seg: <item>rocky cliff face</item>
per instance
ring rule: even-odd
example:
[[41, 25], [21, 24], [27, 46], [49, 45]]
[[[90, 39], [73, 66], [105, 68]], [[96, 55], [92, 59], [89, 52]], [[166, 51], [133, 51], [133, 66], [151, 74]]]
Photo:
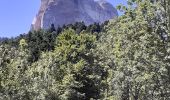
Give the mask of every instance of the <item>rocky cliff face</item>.
[[61, 26], [65, 24], [65, 25], [77, 22], [81, 22], [82, 21], [87, 25], [94, 23], [94, 22], [101, 23], [112, 18], [114, 18], [118, 16], [117, 10], [109, 3], [107, 1], [103, 0], [64, 0], [41, 0], [41, 6], [39, 11], [32, 24], [32, 29], [37, 30], [41, 28], [45, 29], [49, 28], [53, 23], [55, 26], [56, 27]]

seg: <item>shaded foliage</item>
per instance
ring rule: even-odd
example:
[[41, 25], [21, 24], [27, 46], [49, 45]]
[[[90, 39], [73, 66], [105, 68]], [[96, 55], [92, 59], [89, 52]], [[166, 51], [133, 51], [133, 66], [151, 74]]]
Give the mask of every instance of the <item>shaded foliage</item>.
[[128, 6], [118, 6], [117, 8], [124, 12], [125, 14], [116, 19], [108, 21], [102, 24], [95, 23], [92, 25], [87, 26], [82, 22], [78, 22], [74, 24], [66, 25], [57, 28], [52, 24], [48, 30], [31, 31], [27, 34], [23, 34], [15, 38], [10, 38], [0, 39], [0, 99], [5, 100], [169, 100], [170, 98], [170, 41], [169, 37], [170, 35], [169, 20], [170, 17], [169, 12], [169, 0], [128, 0]]

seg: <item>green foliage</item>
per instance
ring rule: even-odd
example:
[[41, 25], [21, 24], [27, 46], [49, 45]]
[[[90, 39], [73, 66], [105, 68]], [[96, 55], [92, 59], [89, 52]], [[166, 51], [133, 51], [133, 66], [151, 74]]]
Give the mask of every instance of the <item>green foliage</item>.
[[[58, 97], [55, 97], [62, 100], [75, 100], [73, 99], [87, 100], [91, 98], [95, 99], [99, 99], [101, 94], [101, 89], [103, 85], [102, 81], [104, 80], [106, 76], [102, 74], [106, 73], [105, 72], [102, 66], [99, 66], [95, 61], [98, 59], [94, 56], [93, 51], [96, 47], [95, 45], [96, 37], [93, 35], [89, 35], [85, 33], [76, 34], [74, 30], [70, 29], [68, 29], [58, 36], [57, 38], [55, 50], [52, 52], [47, 54], [43, 54], [42, 58], [32, 67], [30, 69], [30, 75], [31, 79], [37, 75], [37, 79], [32, 82], [35, 83], [31, 86], [38, 86], [36, 87], [32, 87], [37, 89], [34, 90], [45, 91], [42, 93], [37, 93], [39, 98], [40, 94], [44, 94], [45, 97], [40, 97], [43, 98], [49, 98], [45, 96], [46, 92], [48, 96], [49, 91], [51, 92]], [[50, 90], [48, 91], [40, 87], [43, 86], [49, 89]], [[37, 82], [40, 82], [40, 84], [37, 84]], [[44, 67], [47, 66], [49, 67]], [[38, 76], [40, 75], [41, 77]]]
[[[117, 21], [110, 22], [110, 24], [108, 27], [108, 36], [112, 35], [105, 40], [109, 42], [111, 41], [110, 46], [106, 45], [107, 48], [111, 46], [113, 51], [108, 51], [107, 53], [114, 57], [115, 68], [112, 73], [112, 80], [113, 78], [112, 87], [110, 91], [111, 97], [122, 100], [141, 100], [145, 99], [149, 100], [152, 99], [156, 100], [169, 99], [169, 91], [168, 72], [167, 68], [170, 62], [164, 62], [167, 55], [167, 42], [166, 44], [167, 39], [161, 34], [165, 32], [164, 31], [163, 21], [162, 17], [157, 16], [163, 16], [156, 12], [159, 11], [159, 2], [152, 3], [148, 0], [140, 1], [141, 0], [131, 1], [129, 0], [129, 7], [125, 8], [121, 8], [125, 11], [125, 15], [121, 16]], [[133, 4], [139, 6], [135, 9], [133, 9]], [[163, 34], [167, 36], [167, 33]], [[149, 26], [152, 24], [154, 26]]]
[[116, 19], [108, 21], [101, 25], [97, 23], [87, 26], [82, 22], [78, 22], [74, 24], [66, 25], [57, 29], [52, 24], [50, 30], [44, 30], [34, 31], [19, 36], [15, 38], [7, 39], [0, 39], [0, 100], [76, 100], [170, 100], [170, 48], [169, 40], [170, 31], [169, 0], [128, 0], [128, 6], [117, 6], [118, 9], [124, 12], [125, 14]]
[[27, 44], [25, 39], [21, 39], [19, 43], [20, 46], [22, 50], [26, 48], [27, 45], [28, 47], [28, 44]]

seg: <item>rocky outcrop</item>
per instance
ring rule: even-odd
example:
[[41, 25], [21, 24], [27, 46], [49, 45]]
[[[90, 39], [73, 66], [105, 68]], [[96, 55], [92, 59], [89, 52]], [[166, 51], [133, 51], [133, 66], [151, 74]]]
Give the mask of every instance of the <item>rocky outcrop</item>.
[[105, 0], [66, 0], [41, 0], [41, 6], [39, 11], [32, 24], [32, 29], [37, 30], [41, 28], [45, 29], [49, 28], [53, 23], [55, 26], [56, 27], [61, 26], [65, 24], [65, 25], [77, 22], [82, 22], [82, 21], [87, 25], [94, 23], [94, 22], [101, 23], [112, 18], [114, 18], [118, 16], [117, 10], [109, 3]]

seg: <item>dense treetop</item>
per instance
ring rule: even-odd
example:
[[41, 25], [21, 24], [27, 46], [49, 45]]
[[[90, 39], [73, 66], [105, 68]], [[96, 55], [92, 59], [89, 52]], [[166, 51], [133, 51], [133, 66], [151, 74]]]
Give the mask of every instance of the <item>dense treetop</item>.
[[23, 34], [15, 38], [6, 38], [0, 39], [0, 100], [76, 100], [170, 100], [170, 18], [170, 0], [128, 0], [128, 6], [117, 6], [118, 9], [124, 12], [124, 15], [106, 22], [101, 25], [97, 23], [87, 26], [83, 22], [79, 22], [61, 27], [56, 28], [52, 25], [48, 30], [31, 31], [27, 34]]

